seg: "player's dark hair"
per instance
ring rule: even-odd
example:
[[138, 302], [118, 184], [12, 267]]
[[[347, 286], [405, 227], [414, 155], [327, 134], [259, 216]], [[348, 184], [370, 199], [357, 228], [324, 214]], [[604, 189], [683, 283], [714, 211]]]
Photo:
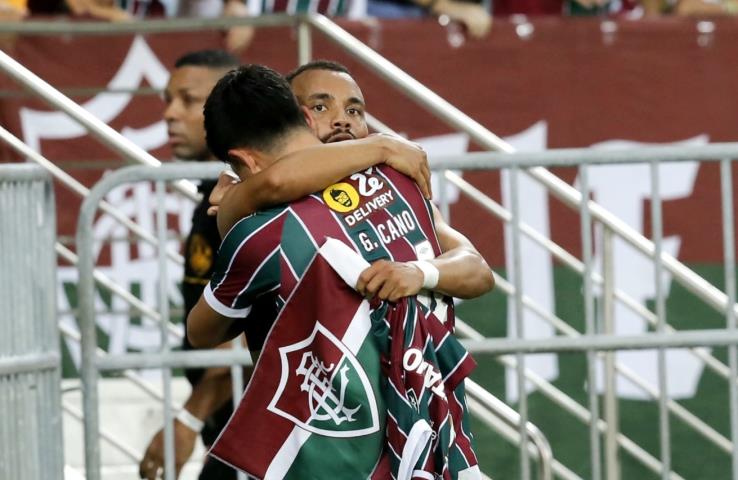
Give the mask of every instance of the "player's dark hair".
[[204, 106], [205, 129], [208, 148], [219, 159], [229, 163], [228, 151], [233, 148], [246, 147], [264, 151], [271, 151], [286, 134], [296, 128], [308, 128], [304, 116], [286, 80], [279, 74], [270, 68], [260, 65], [244, 65], [229, 72], [216, 83]]
[[350, 71], [343, 65], [337, 62], [326, 60], [316, 60], [305, 64], [292, 71], [286, 75], [286, 80], [290, 83], [299, 75], [306, 71], [313, 70], [324, 70], [344, 73], [351, 75]]
[[212, 49], [190, 52], [185, 54], [177, 59], [174, 65], [177, 68], [189, 66], [202, 67], [213, 69], [232, 69], [240, 66], [240, 61], [234, 56], [223, 50]]

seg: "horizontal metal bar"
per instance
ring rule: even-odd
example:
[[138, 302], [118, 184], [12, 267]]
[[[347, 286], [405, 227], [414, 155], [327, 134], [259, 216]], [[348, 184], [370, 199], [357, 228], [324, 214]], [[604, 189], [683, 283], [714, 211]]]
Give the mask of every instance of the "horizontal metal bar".
[[116, 370], [157, 368], [202, 367], [206, 368], [222, 366], [241, 365], [247, 366], [252, 365], [252, 360], [247, 351], [218, 349], [214, 350], [199, 350], [145, 353], [131, 353], [127, 354], [98, 356], [96, 363], [100, 370]]
[[62, 34], [75, 36], [162, 33], [175, 33], [191, 31], [221, 30], [237, 26], [272, 27], [295, 25], [299, 21], [300, 16], [284, 14], [272, 14], [249, 17], [188, 18], [150, 20], [132, 20], [124, 22], [101, 22], [97, 21], [67, 22], [60, 20], [46, 21], [0, 22], [0, 33], [13, 33], [23, 35], [45, 36]]
[[730, 142], [691, 147], [679, 146], [665, 146], [645, 147], [617, 150], [603, 150], [588, 148], [564, 149], [553, 149], [540, 152], [518, 153], [480, 152], [452, 155], [429, 156], [429, 162], [432, 170], [454, 169], [471, 170], [483, 170], [509, 168], [513, 166], [524, 168], [541, 166], [548, 167], [571, 167], [583, 165], [647, 163], [655, 161], [660, 162], [678, 162], [693, 161], [712, 162], [727, 158], [738, 158], [738, 142]]
[[38, 165], [23, 163], [9, 163], [0, 165], [0, 182], [19, 181], [42, 181], [51, 180], [51, 175]]
[[9, 357], [0, 357], [0, 375], [7, 375], [12, 374], [33, 372], [41, 370], [50, 370], [60, 367], [61, 358], [59, 354], [55, 352], [46, 352], [44, 353], [37, 353], [21, 355]]
[[738, 345], [738, 332], [729, 332], [724, 330], [713, 329], [709, 330], [697, 330], [627, 336], [617, 336], [597, 334], [593, 335], [582, 335], [576, 338], [566, 337], [555, 337], [531, 340], [505, 339], [461, 340], [469, 352], [476, 353], [507, 354], [514, 353], [570, 352], [621, 350], [657, 348], [683, 348], [703, 346], [717, 346]]
[[[589, 423], [591, 414], [586, 408], [552, 384], [531, 370], [526, 367], [525, 372], [527, 380], [549, 399], [583, 423]], [[622, 433], [618, 433], [617, 442], [623, 449], [654, 473], [659, 473], [662, 467], [659, 461]], [[483, 340], [484, 336], [458, 318], [456, 324], [456, 332], [459, 336], [470, 338], [474, 340]], [[500, 355], [495, 359], [507, 368], [516, 368], [516, 358], [508, 355]], [[601, 418], [598, 423], [600, 431], [604, 433], [609, 426]], [[671, 478], [677, 480], [685, 480], [680, 476], [672, 472]], [[468, 341], [461, 341], [466, 344], [477, 343]]]

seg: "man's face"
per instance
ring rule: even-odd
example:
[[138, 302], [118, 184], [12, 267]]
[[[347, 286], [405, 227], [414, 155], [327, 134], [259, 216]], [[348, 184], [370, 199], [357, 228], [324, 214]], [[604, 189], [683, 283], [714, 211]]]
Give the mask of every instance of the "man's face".
[[348, 74], [326, 70], [316, 70], [305, 71], [293, 79], [291, 85], [299, 103], [309, 109], [314, 122], [313, 129], [320, 140], [324, 143], [328, 143], [365, 137], [369, 134], [364, 114], [365, 107], [362, 93], [355, 81]]
[[163, 116], [167, 124], [169, 141], [175, 157], [186, 160], [201, 160], [210, 158], [210, 154], [207, 148], [205, 137], [203, 109], [206, 100], [212, 89], [225, 70], [196, 66], [184, 66], [173, 70], [164, 93], [164, 99], [166, 106]]

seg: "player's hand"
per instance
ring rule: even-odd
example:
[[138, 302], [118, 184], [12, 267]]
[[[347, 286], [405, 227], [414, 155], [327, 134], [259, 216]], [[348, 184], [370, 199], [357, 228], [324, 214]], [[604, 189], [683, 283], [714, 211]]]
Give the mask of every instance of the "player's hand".
[[378, 260], [360, 274], [356, 287], [357, 291], [368, 298], [377, 297], [382, 300], [396, 301], [403, 297], [415, 295], [422, 289], [424, 278], [423, 272], [417, 267], [411, 263], [395, 262], [384, 260]]
[[[154, 480], [164, 478], [164, 448], [163, 429], [155, 434], [150, 443], [139, 466], [139, 474], [140, 478], [148, 480]], [[174, 421], [174, 442], [175, 464], [176, 469], [175, 478], [177, 478], [182, 468], [192, 454], [198, 434], [178, 421]]]
[[400, 137], [392, 135], [379, 134], [378, 137], [383, 143], [386, 151], [384, 163], [398, 171], [412, 178], [418, 185], [423, 195], [429, 200], [432, 196], [430, 177], [431, 175], [426, 153], [420, 145]]
[[234, 185], [240, 182], [240, 179], [230, 170], [223, 170], [219, 175], [217, 182], [208, 199], [210, 206], [207, 211], [208, 216], [216, 216], [217, 214], [223, 198], [227, 191]]
[[[255, 29], [251, 26], [237, 26], [231, 28], [227, 31], [225, 39], [226, 49], [230, 52], [236, 54], [243, 52], [249, 47], [255, 35]], [[231, 17], [247, 17], [248, 13], [246, 4], [239, 0], [230, 0], [225, 3], [223, 11], [224, 16]]]
[[437, 16], [446, 15], [451, 21], [455, 21], [464, 25], [469, 35], [473, 38], [483, 38], [490, 32], [492, 25], [492, 17], [485, 9], [482, 5], [455, 0], [439, 0], [434, 4], [432, 12]]

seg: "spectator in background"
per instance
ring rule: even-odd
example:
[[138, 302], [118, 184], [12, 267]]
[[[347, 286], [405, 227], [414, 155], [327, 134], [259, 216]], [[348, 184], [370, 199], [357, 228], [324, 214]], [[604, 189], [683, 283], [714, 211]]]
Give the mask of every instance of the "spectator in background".
[[492, 24], [492, 17], [482, 4], [461, 0], [369, 0], [367, 10], [369, 16], [381, 18], [419, 18], [430, 14], [440, 18], [445, 16], [448, 21], [457, 22], [463, 25], [470, 36], [474, 38], [482, 38], [490, 32]]
[[[37, 15], [50, 15], [69, 14], [79, 17], [88, 17], [108, 21], [124, 21], [136, 18], [161, 17], [194, 17], [211, 18], [220, 16], [231, 17], [243, 17], [248, 16], [247, 6], [240, 0], [27, 0], [30, 13]], [[243, 26], [229, 28], [226, 34], [225, 46], [229, 52], [237, 53], [246, 49], [253, 38], [254, 32], [253, 27]], [[4, 2], [21, 2], [26, 0], [0, 0]]]

